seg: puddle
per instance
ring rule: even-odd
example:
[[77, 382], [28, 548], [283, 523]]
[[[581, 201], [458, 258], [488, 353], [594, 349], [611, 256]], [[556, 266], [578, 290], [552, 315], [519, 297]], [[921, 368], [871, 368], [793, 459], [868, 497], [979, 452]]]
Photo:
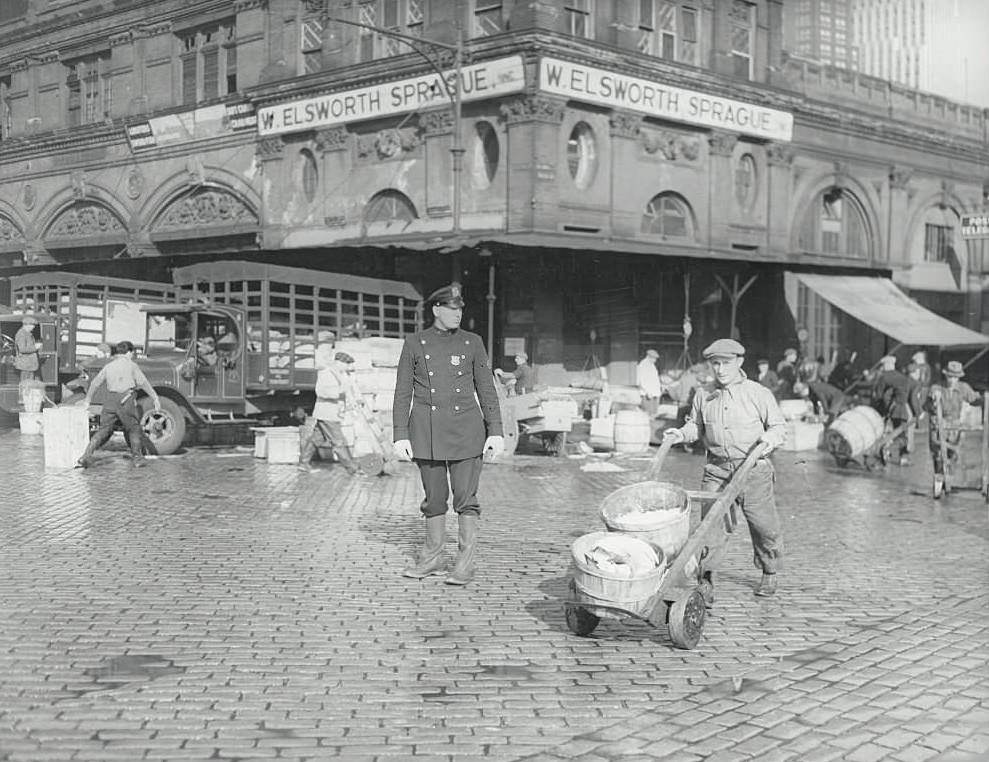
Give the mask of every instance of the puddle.
[[531, 670], [521, 666], [515, 665], [480, 665], [480, 670], [478, 676], [489, 676], [512, 680], [523, 681], [533, 680], [534, 676]]
[[83, 674], [93, 680], [92, 687], [82, 687], [72, 691], [72, 698], [78, 698], [89, 692], [112, 690], [134, 683], [147, 682], [166, 675], [185, 673], [185, 668], [176, 666], [171, 659], [152, 654], [128, 654], [104, 660], [103, 665], [84, 670]]

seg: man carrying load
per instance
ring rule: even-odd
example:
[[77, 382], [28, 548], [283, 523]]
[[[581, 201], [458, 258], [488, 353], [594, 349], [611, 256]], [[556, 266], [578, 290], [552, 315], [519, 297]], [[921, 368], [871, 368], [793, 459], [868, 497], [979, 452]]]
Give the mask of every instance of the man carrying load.
[[[710, 391], [698, 390], [683, 427], [666, 429], [663, 436], [677, 443], [691, 443], [702, 437], [708, 450], [701, 486], [702, 491], [721, 491], [758, 441], [770, 448], [755, 464], [737, 501], [748, 523], [754, 551], [754, 564], [764, 572], [755, 593], [759, 596], [773, 596], [777, 590], [777, 574], [783, 550], [782, 529], [774, 497], [775, 470], [767, 455], [786, 441], [785, 420], [773, 393], [758, 382], [749, 379], [741, 368], [746, 348], [733, 339], [719, 339], [702, 351], [715, 373], [715, 388]], [[709, 607], [713, 602], [713, 577], [709, 572], [704, 600]], [[709, 504], [702, 507], [702, 521], [709, 508]]]

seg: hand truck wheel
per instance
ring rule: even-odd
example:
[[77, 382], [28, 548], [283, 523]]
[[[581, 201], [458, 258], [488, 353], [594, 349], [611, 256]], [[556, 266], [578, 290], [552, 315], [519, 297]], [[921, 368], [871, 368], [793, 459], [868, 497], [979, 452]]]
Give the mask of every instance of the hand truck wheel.
[[[600, 622], [600, 617], [590, 612], [576, 604], [569, 601], [565, 603], [565, 616], [567, 624], [572, 633], [582, 637], [590, 635]], [[576, 585], [574, 580], [571, 580], [569, 586], [572, 598], [576, 593]]]
[[705, 601], [701, 592], [696, 589], [677, 598], [670, 607], [668, 624], [671, 640], [676, 647], [687, 650], [692, 650], [696, 646], [700, 639], [706, 615]]

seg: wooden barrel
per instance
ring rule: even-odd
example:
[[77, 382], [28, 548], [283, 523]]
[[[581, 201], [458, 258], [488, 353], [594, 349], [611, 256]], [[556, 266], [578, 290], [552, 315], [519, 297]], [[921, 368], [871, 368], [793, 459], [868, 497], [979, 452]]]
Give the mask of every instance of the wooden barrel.
[[885, 423], [881, 415], [870, 406], [857, 406], [839, 416], [828, 429], [828, 446], [833, 455], [845, 458], [855, 458], [871, 448], [884, 434]]
[[637, 409], [633, 410], [620, 410], [615, 413], [614, 434], [614, 448], [616, 452], [634, 453], [648, 451], [651, 434], [651, 421], [649, 415], [644, 411]]

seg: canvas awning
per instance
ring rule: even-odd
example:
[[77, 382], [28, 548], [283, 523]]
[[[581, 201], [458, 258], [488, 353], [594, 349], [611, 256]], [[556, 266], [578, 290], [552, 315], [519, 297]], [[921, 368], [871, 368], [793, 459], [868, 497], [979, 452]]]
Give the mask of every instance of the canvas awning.
[[908, 297], [888, 278], [868, 276], [849, 276], [796, 273], [792, 275], [832, 305], [902, 344], [918, 346], [947, 347], [969, 347], [989, 345], [989, 337], [957, 324], [930, 311]]

